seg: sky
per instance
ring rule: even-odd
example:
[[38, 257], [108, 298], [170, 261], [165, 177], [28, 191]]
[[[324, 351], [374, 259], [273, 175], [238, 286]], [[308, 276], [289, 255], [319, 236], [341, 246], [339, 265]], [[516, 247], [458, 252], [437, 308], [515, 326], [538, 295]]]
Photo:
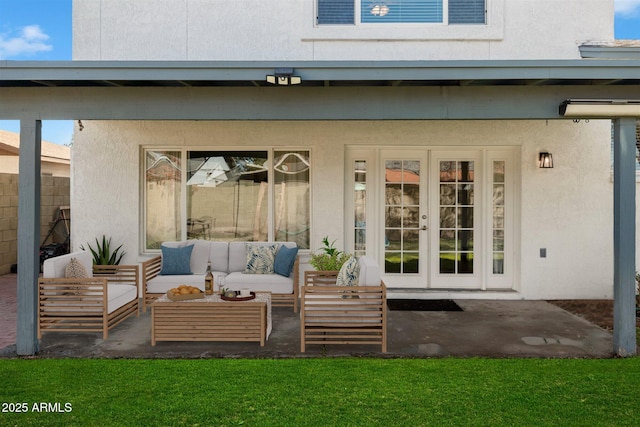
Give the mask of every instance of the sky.
[[[72, 53], [71, 40], [71, 0], [0, 0], [0, 60], [35, 60], [39, 61], [54, 60], [71, 60]], [[615, 19], [614, 26], [616, 39], [640, 39], [640, 0], [614, 0], [615, 8]], [[71, 143], [73, 129], [73, 121], [43, 121], [42, 136], [44, 140], [64, 145]], [[19, 132], [19, 121], [0, 121], [0, 129]]]

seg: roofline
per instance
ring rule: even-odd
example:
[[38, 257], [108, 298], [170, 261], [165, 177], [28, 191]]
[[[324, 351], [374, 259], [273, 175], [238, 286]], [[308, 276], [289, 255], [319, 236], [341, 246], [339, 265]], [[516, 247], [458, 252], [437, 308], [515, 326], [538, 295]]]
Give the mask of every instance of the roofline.
[[620, 84], [627, 80], [632, 84], [638, 84], [640, 77], [640, 59], [607, 60], [603, 59], [571, 59], [567, 60], [465, 60], [443, 61], [5, 61], [0, 61], [0, 87], [21, 87], [27, 84], [38, 86], [58, 86], [73, 82], [83, 82], [82, 86], [119, 86], [118, 82], [127, 82], [127, 86], [145, 85], [145, 82], [183, 82], [186, 87], [190, 82], [229, 83], [251, 82], [255, 85], [264, 85], [266, 74], [272, 74], [276, 68], [293, 68], [294, 74], [300, 76], [303, 82], [324, 82], [339, 81], [346, 82], [395, 81], [474, 81], [478, 82], [534, 80], [539, 84], [556, 84], [552, 80], [613, 80]]

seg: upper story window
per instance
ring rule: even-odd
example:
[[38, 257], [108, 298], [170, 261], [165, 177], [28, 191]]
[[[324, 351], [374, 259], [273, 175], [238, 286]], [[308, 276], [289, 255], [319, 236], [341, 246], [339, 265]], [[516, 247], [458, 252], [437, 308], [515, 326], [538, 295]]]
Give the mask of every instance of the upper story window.
[[386, 23], [406, 24], [415, 23], [434, 23], [454, 25], [459, 24], [486, 24], [486, 0], [317, 0], [317, 24], [322, 25], [348, 25]]

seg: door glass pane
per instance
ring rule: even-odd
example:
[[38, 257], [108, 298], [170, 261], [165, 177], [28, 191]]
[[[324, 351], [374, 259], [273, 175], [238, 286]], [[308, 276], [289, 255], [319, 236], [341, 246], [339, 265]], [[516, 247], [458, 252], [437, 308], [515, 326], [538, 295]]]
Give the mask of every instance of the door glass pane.
[[458, 234], [457, 248], [464, 251], [473, 251], [473, 230], [460, 230], [457, 232]]
[[182, 220], [180, 212], [182, 161], [180, 151], [147, 151], [145, 157], [145, 209], [146, 249], [159, 249], [162, 242], [167, 241], [176, 241], [181, 240]]
[[493, 161], [493, 206], [492, 210], [493, 214], [493, 274], [498, 275], [504, 274], [505, 238], [505, 161]]
[[385, 273], [419, 274], [420, 203], [420, 180], [421, 168], [420, 161], [410, 160], [385, 160], [385, 217], [384, 221], [385, 231]]
[[410, 207], [408, 208], [403, 208], [403, 228], [418, 228], [419, 224], [419, 207]]
[[419, 253], [415, 252], [404, 252], [403, 257], [402, 272], [406, 274], [409, 273], [417, 274], [419, 271]]
[[367, 162], [364, 160], [356, 160], [354, 163], [354, 226], [355, 233], [354, 240], [354, 255], [358, 257], [366, 254], [366, 204], [367, 200], [366, 196], [367, 192]]
[[473, 161], [440, 161], [439, 165], [440, 191], [439, 222], [440, 243], [439, 248], [440, 274], [471, 274], [475, 271], [473, 265], [474, 253], [474, 207], [475, 199], [474, 169], [475, 165]]
[[440, 164], [440, 182], [456, 182], [456, 173], [457, 169], [455, 161], [441, 161]]

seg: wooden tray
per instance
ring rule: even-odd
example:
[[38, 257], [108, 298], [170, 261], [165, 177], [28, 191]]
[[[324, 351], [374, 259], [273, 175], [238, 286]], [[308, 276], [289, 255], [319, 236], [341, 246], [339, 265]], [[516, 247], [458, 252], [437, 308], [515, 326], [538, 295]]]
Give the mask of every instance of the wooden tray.
[[227, 297], [223, 295], [220, 296], [222, 300], [229, 301], [247, 301], [252, 300], [256, 298], [255, 292], [250, 292], [250, 296], [246, 297], [242, 297], [238, 296], [231, 298]]
[[167, 298], [173, 301], [182, 301], [199, 299], [203, 299], [205, 298], [205, 294], [201, 292], [197, 294], [174, 295], [167, 293]]

